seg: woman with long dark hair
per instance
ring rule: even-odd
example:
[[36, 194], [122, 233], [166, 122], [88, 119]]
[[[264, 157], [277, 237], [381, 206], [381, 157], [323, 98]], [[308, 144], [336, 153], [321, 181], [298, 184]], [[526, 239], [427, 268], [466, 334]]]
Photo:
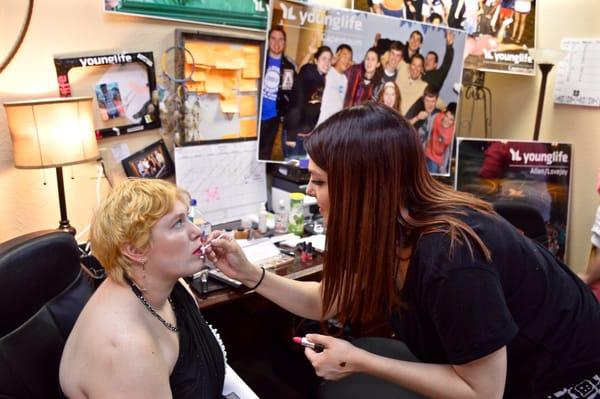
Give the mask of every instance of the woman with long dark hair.
[[[600, 305], [580, 279], [545, 249], [523, 235], [493, 211], [491, 205], [469, 194], [458, 192], [432, 178], [427, 170], [423, 150], [416, 132], [404, 118], [383, 105], [370, 103], [342, 110], [317, 127], [305, 141], [311, 178], [306, 192], [315, 197], [328, 228], [322, 282], [293, 281], [264, 271], [248, 262], [236, 244], [221, 240], [214, 241], [215, 252], [209, 255], [226, 274], [252, 286], [260, 282], [256, 291], [291, 312], [307, 318], [325, 320], [335, 315], [343, 323], [368, 320], [373, 314], [383, 314], [389, 318], [398, 338], [402, 339], [418, 360], [408, 361], [392, 356], [385, 350], [372, 353], [341, 339], [318, 334], [307, 334], [308, 339], [325, 347], [320, 354], [306, 347], [305, 354], [319, 375], [328, 380], [343, 380], [331, 385], [330, 397], [415, 397], [413, 393], [399, 394], [393, 387], [401, 387], [427, 397], [446, 398], [522, 398], [561, 397], [565, 391], [576, 397], [578, 390], [600, 384]], [[357, 385], [353, 377], [365, 374], [376, 378]]]

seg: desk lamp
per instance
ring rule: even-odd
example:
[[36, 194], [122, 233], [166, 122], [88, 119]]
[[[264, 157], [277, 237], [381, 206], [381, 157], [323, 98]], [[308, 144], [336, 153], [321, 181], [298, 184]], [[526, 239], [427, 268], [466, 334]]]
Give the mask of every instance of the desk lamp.
[[563, 50], [540, 48], [529, 49], [529, 54], [536, 62], [542, 74], [542, 79], [541, 83], [536, 115], [533, 139], [536, 142], [539, 138], [539, 133], [543, 108], [547, 79], [549, 73], [555, 64], [561, 61], [565, 54]]
[[93, 124], [91, 97], [69, 97], [4, 103], [13, 147], [15, 168], [23, 169], [56, 168], [57, 183], [61, 218], [58, 229], [75, 234], [75, 230], [70, 224], [68, 219], [65, 198], [62, 167], [94, 160], [99, 157]]

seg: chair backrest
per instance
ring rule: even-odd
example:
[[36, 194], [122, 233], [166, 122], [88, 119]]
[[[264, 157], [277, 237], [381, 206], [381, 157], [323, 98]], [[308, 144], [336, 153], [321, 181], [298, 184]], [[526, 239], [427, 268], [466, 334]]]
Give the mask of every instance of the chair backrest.
[[522, 201], [504, 200], [500, 200], [493, 203], [494, 210], [519, 230], [526, 236], [538, 242], [547, 248], [548, 245], [548, 236], [545, 223], [539, 210], [532, 205]]
[[60, 398], [58, 373], [60, 360], [65, 342], [79, 314], [93, 291], [90, 281], [82, 274], [79, 249], [73, 235], [55, 230], [50, 230], [28, 234], [15, 238], [0, 245], [0, 399], [13, 398]]

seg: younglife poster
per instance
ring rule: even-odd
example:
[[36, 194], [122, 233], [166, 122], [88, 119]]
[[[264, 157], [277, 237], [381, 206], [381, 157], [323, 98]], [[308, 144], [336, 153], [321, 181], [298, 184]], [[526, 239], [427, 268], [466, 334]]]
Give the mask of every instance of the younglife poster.
[[528, 53], [528, 48], [535, 48], [536, 0], [365, 0], [355, 2], [355, 7], [379, 14], [442, 25], [464, 30], [468, 35], [465, 52], [465, 68], [518, 74], [535, 75], [534, 62]]
[[[428, 139], [434, 135], [436, 144], [430, 170], [436, 174], [447, 175], [454, 134], [454, 116], [459, 98], [457, 89], [461, 80], [466, 35], [463, 31], [419, 22], [386, 17], [356, 10], [335, 8], [284, 0], [271, 1], [269, 29], [279, 29], [284, 32], [273, 32], [267, 39], [261, 105], [261, 124], [259, 138], [259, 160], [285, 161], [305, 157], [301, 138], [329, 116], [342, 108], [370, 101], [384, 101], [385, 93], [395, 91], [396, 101], [389, 104], [413, 123], [421, 138], [425, 149], [435, 142]], [[273, 144], [280, 136], [284, 149], [282, 158], [274, 158]], [[283, 106], [281, 102], [282, 92], [289, 101]], [[283, 49], [276, 47], [276, 39], [283, 43]], [[281, 59], [286, 66], [272, 63]], [[433, 131], [433, 125], [442, 126]]]
[[500, 201], [505, 203], [512, 201], [533, 206], [543, 218], [548, 239], [548, 249], [559, 258], [564, 259], [566, 250], [572, 155], [571, 144], [530, 141], [512, 141], [458, 138], [457, 147], [456, 190], [469, 192], [492, 203]]

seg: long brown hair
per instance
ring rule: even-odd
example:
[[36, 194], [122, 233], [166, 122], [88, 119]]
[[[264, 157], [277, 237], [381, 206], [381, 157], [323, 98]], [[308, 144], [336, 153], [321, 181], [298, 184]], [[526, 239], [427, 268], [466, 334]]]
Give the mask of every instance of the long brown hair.
[[369, 315], [393, 311], [400, 303], [396, 279], [400, 266], [399, 249], [412, 247], [421, 235], [434, 232], [449, 234], [452, 249], [458, 244], [466, 245], [473, 254], [473, 242], [489, 261], [491, 253], [472, 228], [458, 218], [468, 208], [486, 213], [493, 213], [491, 205], [468, 194], [455, 191], [431, 177], [427, 170], [423, 151], [417, 133], [404, 118], [385, 105], [370, 102], [363, 105], [343, 109], [318, 126], [305, 140], [304, 144], [311, 160], [327, 173], [329, 192], [329, 208], [327, 238], [327, 250], [325, 254], [323, 276], [323, 315], [336, 306], [342, 323], [368, 319]]

